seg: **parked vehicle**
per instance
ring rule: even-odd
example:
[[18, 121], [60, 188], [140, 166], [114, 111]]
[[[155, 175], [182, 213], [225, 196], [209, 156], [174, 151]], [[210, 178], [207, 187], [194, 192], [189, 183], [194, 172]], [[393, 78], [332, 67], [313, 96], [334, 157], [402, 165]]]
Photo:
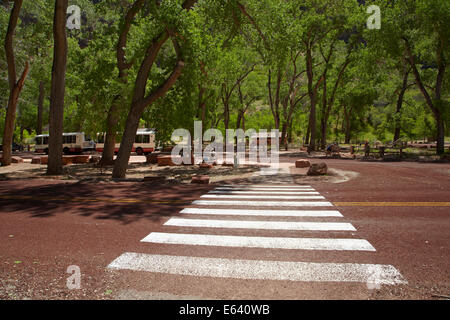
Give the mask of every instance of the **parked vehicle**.
[[[85, 151], [95, 150], [95, 142], [91, 141], [91, 139], [82, 132], [75, 133], [63, 133], [63, 154], [77, 153], [81, 153]], [[35, 152], [48, 154], [48, 141], [49, 137], [48, 133], [43, 135], [39, 135], [35, 137]]]
[[[156, 148], [155, 145], [155, 129], [139, 129], [136, 134], [135, 141], [132, 148], [132, 152], [137, 152], [135, 153], [139, 155], [148, 154], [154, 152]], [[103, 152], [105, 141], [106, 133], [98, 133], [96, 142], [96, 151]], [[120, 145], [122, 138], [122, 134], [116, 134], [115, 153], [119, 152]]]
[[[12, 151], [14, 152], [18, 151], [22, 151], [24, 150], [24, 146], [21, 145], [14, 142], [12, 144]], [[0, 145], [0, 151], [3, 151], [3, 145]]]

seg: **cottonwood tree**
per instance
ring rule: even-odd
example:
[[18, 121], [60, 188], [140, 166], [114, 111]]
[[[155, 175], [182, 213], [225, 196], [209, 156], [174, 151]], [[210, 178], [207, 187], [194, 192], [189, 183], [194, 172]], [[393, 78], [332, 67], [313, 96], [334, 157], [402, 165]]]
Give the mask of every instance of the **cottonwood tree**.
[[16, 0], [11, 12], [7, 31], [4, 45], [8, 71], [9, 93], [8, 106], [5, 119], [4, 131], [2, 144], [3, 146], [2, 166], [7, 166], [11, 164], [13, 136], [17, 105], [18, 104], [19, 96], [22, 90], [29, 71], [29, 62], [27, 61], [19, 79], [17, 79], [17, 75], [13, 40], [23, 1], [21, 0]]
[[66, 75], [67, 53], [66, 15], [68, 4], [68, 0], [55, 0], [53, 29], [54, 39], [54, 49], [52, 73], [50, 100], [49, 131], [49, 151], [47, 173], [49, 175], [60, 175], [62, 172], [62, 155], [64, 108], [64, 102]]
[[236, 129], [240, 129], [246, 130], [246, 115], [247, 113], [255, 103], [262, 101], [265, 95], [264, 88], [265, 77], [264, 76], [259, 68], [249, 75], [247, 79], [242, 83], [241, 81], [238, 86], [238, 92], [239, 100], [238, 113], [236, 121]]
[[[125, 177], [132, 148], [134, 142], [140, 119], [145, 109], [157, 100], [165, 95], [172, 87], [180, 76], [185, 66], [182, 49], [183, 38], [179, 33], [178, 27], [180, 27], [184, 19], [187, 19], [187, 12], [194, 6], [197, 1], [193, 0], [185, 0], [181, 6], [175, 3], [161, 2], [156, 3], [153, 7], [152, 16], [158, 21], [155, 25], [156, 30], [145, 50], [144, 56], [136, 76], [132, 96], [132, 100], [126, 123], [124, 132], [118, 155], [113, 168], [113, 178], [123, 178]], [[158, 56], [158, 54], [169, 39], [172, 40], [173, 48], [176, 54], [173, 68], [163, 81], [155, 85], [148, 91], [147, 87], [152, 68]]]
[[399, 62], [405, 60], [409, 65], [417, 87], [423, 96], [426, 105], [434, 116], [436, 127], [437, 153], [440, 154], [444, 152], [446, 118], [450, 108], [448, 96], [448, 81], [446, 75], [447, 67], [450, 61], [450, 3], [445, 0], [432, 1], [419, 0], [404, 2], [400, 1], [393, 3], [387, 0], [375, 2], [381, 6], [384, 18], [381, 30], [373, 33], [367, 32], [367, 38], [371, 46], [382, 54], [385, 52], [391, 56], [397, 58]]
[[[128, 82], [128, 71], [133, 65], [134, 61], [127, 61], [126, 54], [127, 43], [131, 27], [136, 17], [143, 7], [146, 2], [143, 0], [138, 0], [133, 3], [126, 13], [125, 17], [121, 21], [119, 27], [119, 36], [115, 50], [116, 52], [116, 61], [118, 72], [118, 80], [125, 86]], [[104, 149], [102, 154], [101, 163], [107, 164], [112, 162], [114, 155], [115, 145], [119, 119], [120, 119], [120, 106], [124, 101], [121, 95], [117, 95], [112, 102], [107, 113], [106, 127], [105, 142]]]
[[226, 130], [230, 128], [230, 116], [232, 97], [237, 98], [238, 89], [249, 75], [254, 71], [257, 63], [255, 56], [251, 51], [244, 47], [244, 43], [242, 43], [242, 39], [236, 38], [228, 48], [224, 48], [224, 51], [218, 63], [218, 84], [220, 88], [220, 96], [223, 107], [223, 117], [225, 129]]
[[[306, 140], [312, 150], [316, 149], [317, 131], [317, 107], [319, 96], [318, 90], [322, 86], [322, 120], [321, 124], [322, 132], [322, 147], [324, 147], [326, 140], [326, 126], [331, 108], [335, 100], [335, 96], [337, 88], [347, 67], [350, 62], [350, 49], [345, 53], [346, 57], [341, 66], [338, 66], [338, 72], [334, 82], [334, 86], [329, 97], [327, 91], [327, 76], [332, 66], [331, 62], [333, 57], [336, 53], [337, 46], [343, 33], [350, 28], [355, 21], [355, 17], [359, 17], [355, 11], [356, 3], [351, 3], [341, 0], [330, 3], [316, 0], [307, 0], [303, 5], [302, 9], [303, 22], [301, 26], [302, 33], [301, 38], [305, 53], [305, 60], [307, 79], [307, 90], [310, 102], [310, 111], [308, 131]], [[328, 50], [324, 48], [328, 46]]]
[[305, 72], [298, 66], [303, 57], [303, 53], [299, 39], [299, 29], [302, 22], [302, 15], [298, 3], [274, 1], [249, 1], [244, 4], [238, 1], [236, 7], [235, 20], [242, 36], [253, 50], [259, 54], [266, 73], [266, 79], [267, 102], [273, 118], [273, 128], [282, 130], [282, 141], [286, 146], [287, 130], [292, 124], [292, 116], [298, 104], [304, 96], [300, 94], [302, 83], [301, 75]]

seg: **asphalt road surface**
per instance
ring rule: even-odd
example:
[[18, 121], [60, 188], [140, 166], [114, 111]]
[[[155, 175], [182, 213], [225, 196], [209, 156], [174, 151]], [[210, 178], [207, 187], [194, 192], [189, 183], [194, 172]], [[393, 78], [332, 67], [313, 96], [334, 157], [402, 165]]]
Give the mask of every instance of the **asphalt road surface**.
[[[258, 175], [251, 179], [207, 185], [157, 185], [149, 183], [83, 183], [42, 180], [1, 181], [0, 189], [0, 299], [7, 299], [321, 299], [444, 299], [450, 295], [450, 165], [401, 162], [383, 163], [336, 160], [326, 160], [330, 168], [354, 173], [349, 181], [337, 183], [319, 179], [302, 182], [290, 175], [286, 164], [295, 162], [295, 157], [281, 159], [284, 169], [271, 174]], [[80, 282], [74, 279], [77, 269], [81, 272]]]

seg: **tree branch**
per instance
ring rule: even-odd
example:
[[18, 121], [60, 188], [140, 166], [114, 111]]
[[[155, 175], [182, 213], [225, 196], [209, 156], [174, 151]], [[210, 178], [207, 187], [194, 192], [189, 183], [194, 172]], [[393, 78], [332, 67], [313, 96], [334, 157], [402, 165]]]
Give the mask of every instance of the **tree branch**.
[[5, 53], [8, 69], [8, 78], [10, 90], [12, 91], [16, 85], [16, 76], [17, 78], [16, 72], [15, 59], [14, 54], [13, 39], [19, 16], [23, 0], [14, 1], [14, 6], [11, 12], [7, 31], [5, 39], [5, 43], [4, 45], [5, 49]]
[[137, 14], [143, 6], [145, 0], [136, 0], [126, 15], [122, 25], [117, 46], [117, 51], [116, 53], [119, 72], [119, 78], [126, 77], [125, 70], [131, 68], [132, 63], [127, 63], [125, 56], [125, 51], [127, 40], [128, 34], [130, 30], [132, 22]]
[[267, 49], [268, 48], [270, 47], [269, 45], [266, 37], [256, 22], [253, 18], [247, 11], [244, 5], [243, 5], [239, 2], [237, 2], [237, 5], [241, 12], [248, 18], [250, 22], [255, 28], [262, 39]]
[[151, 45], [147, 49], [146, 54], [139, 70], [138, 74], [136, 78], [134, 94], [133, 100], [141, 100], [145, 95], [145, 90], [149, 74], [152, 67], [163, 44], [167, 41], [169, 36], [166, 30], [154, 38]]
[[185, 67], [185, 63], [182, 61], [178, 61], [178, 62], [175, 68], [171, 74], [162, 85], [161, 85], [149, 95], [142, 101], [143, 108], [144, 108], [156, 101], [158, 99], [164, 96], [170, 89], [180, 76], [184, 67]]
[[17, 87], [20, 93], [23, 87], [27, 76], [29, 72], [29, 63], [30, 62], [26, 61], [25, 67], [21, 76], [17, 83]]

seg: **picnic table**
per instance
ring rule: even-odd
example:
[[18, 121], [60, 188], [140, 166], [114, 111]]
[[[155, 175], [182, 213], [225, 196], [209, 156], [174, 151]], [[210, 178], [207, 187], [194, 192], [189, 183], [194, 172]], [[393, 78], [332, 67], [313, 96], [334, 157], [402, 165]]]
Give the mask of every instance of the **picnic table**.
[[394, 158], [402, 159], [403, 157], [403, 146], [397, 147], [399, 146], [379, 146], [374, 148], [369, 146], [367, 149], [364, 149], [365, 154], [364, 157], [366, 159], [370, 157], [372, 155], [376, 156], [377, 155], [384, 160], [388, 159], [392, 155], [394, 155]]

